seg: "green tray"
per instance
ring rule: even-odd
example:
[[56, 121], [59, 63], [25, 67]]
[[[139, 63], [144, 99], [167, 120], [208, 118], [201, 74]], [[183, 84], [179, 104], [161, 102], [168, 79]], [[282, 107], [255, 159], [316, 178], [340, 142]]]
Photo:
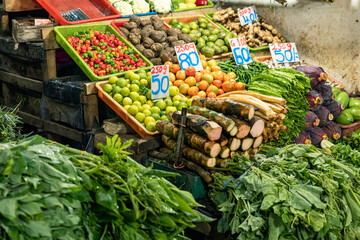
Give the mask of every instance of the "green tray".
[[[216, 24], [220, 27], [228, 32], [232, 32], [230, 31], [226, 28], [226, 27], [219, 23], [213, 20], [213, 18], [214, 12], [207, 12], [209, 13], [205, 13], [205, 16]], [[268, 51], [269, 50], [269, 46], [268, 45], [266, 46], [259, 47], [257, 48], [253, 48], [248, 46], [250, 52], [255, 53], [253, 52], [257, 52]], [[287, 43], [288, 41], [284, 36], [284, 40], [285, 39]]]
[[121, 76], [125, 74], [125, 72], [107, 75], [105, 76], [97, 76], [83, 60], [77, 53], [73, 47], [67, 42], [66, 37], [71, 36], [74, 32], [78, 32], [87, 30], [91, 30], [103, 32], [108, 31], [113, 34], [129, 47], [133, 49], [135, 53], [140, 55], [140, 56], [144, 61], [147, 65], [147, 67], [134, 70], [132, 71], [136, 72], [141, 69], [148, 70], [154, 65], [146, 58], [130, 43], [115, 30], [111, 25], [107, 24], [96, 24], [90, 24], [72, 25], [66, 26], [58, 26], [53, 29], [56, 33], [56, 39], [57, 41], [83, 71], [91, 81], [99, 81], [108, 80], [112, 76]]
[[204, 6], [200, 6], [191, 8], [179, 9], [173, 10], [173, 12], [180, 12], [194, 10], [207, 8], [211, 8], [214, 7], [214, 3], [212, 1], [208, 0], [208, 5]]
[[195, 199], [203, 198], [207, 196], [207, 192], [203, 183], [200, 176], [192, 172], [185, 170], [178, 170], [158, 162], [158, 159], [153, 158], [149, 157], [151, 158], [147, 158], [143, 159], [143, 161], [145, 166], [149, 166], [153, 165], [153, 168], [156, 169], [165, 171], [178, 173], [181, 176], [177, 176], [174, 178], [167, 178], [168, 180], [181, 189], [187, 191], [191, 193]]

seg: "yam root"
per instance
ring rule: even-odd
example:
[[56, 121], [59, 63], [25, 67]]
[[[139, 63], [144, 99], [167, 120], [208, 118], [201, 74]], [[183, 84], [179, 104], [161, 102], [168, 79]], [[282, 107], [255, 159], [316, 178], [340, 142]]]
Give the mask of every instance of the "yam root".
[[245, 104], [235, 102], [231, 100], [227, 99], [223, 99], [203, 98], [195, 98], [192, 103], [192, 106], [196, 106], [203, 107], [222, 113], [226, 115], [234, 115], [242, 117], [247, 120], [249, 120], [253, 118], [254, 114], [255, 111], [253, 106]]
[[254, 118], [250, 120], [251, 129], [250, 131], [250, 135], [254, 138], [259, 137], [262, 133], [264, 129], [265, 125], [264, 121], [260, 118], [256, 116]]
[[223, 159], [225, 159], [229, 157], [230, 155], [230, 150], [227, 146], [223, 146], [222, 148], [221, 146], [221, 150], [219, 156]]
[[234, 116], [230, 116], [230, 117], [235, 123], [238, 130], [236, 137], [239, 139], [245, 138], [249, 133], [251, 128], [246, 122], [239, 119]]

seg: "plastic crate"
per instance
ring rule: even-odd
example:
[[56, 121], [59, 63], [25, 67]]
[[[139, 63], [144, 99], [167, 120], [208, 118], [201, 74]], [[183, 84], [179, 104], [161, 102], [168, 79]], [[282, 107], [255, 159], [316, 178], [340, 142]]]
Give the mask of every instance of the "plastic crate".
[[[89, 24], [87, 25], [65, 26], [54, 27], [54, 31], [56, 32], [56, 39], [57, 41], [76, 63], [88, 77], [92, 81], [103, 81], [108, 79], [112, 76], [121, 76], [125, 74], [125, 72], [107, 75], [105, 76], [97, 76], [83, 60], [80, 56], [67, 41], [66, 38], [71, 35], [75, 32], [78, 32], [88, 30], [98, 31], [103, 32], [108, 31], [113, 34], [128, 46], [132, 48], [136, 54], [139, 54], [141, 59], [142, 59], [147, 63], [147, 67], [141, 69], [149, 70], [153, 64], [146, 58], [130, 43], [114, 29], [111, 25], [105, 24]], [[140, 69], [137, 69], [133, 72], [136, 72]]]
[[128, 124], [143, 138], [147, 138], [160, 133], [158, 132], [152, 132], [148, 131], [145, 127], [132, 116], [117, 102], [106, 92], [103, 90], [103, 86], [109, 82], [107, 81], [102, 81], [104, 82], [100, 82], [96, 83], [96, 87], [98, 90], [98, 95], [100, 99], [101, 99], [114, 111]]
[[[115, 19], [121, 17], [120, 12], [115, 9], [107, 0], [35, 0], [57, 21], [61, 25], [70, 25], [101, 21]], [[76, 10], [79, 9], [89, 17], [89, 19], [80, 20], [76, 21], [69, 21], [61, 15], [62, 13]]]
[[202, 9], [206, 8], [210, 8], [214, 7], [214, 3], [212, 1], [208, 0], [208, 5], [204, 6], [199, 6], [191, 8], [179, 9], [174, 10], [173, 12], [180, 12], [192, 10]]
[[[159, 14], [156, 12], [147, 12], [149, 13], [134, 14], [132, 14], [140, 17], [141, 16], [155, 15]], [[129, 18], [133, 15], [123, 15], [119, 18]]]
[[152, 158], [147, 158], [149, 159], [145, 159], [145, 165], [149, 166], [153, 165], [154, 170], [155, 169], [162, 170], [170, 172], [174, 172], [179, 174], [180, 175], [174, 178], [167, 178], [168, 180], [181, 189], [187, 191], [191, 193], [195, 199], [204, 198], [206, 197], [207, 193], [207, 192], [203, 183], [200, 176], [192, 172], [185, 170], [178, 170], [161, 163], [157, 162], [160, 160]]

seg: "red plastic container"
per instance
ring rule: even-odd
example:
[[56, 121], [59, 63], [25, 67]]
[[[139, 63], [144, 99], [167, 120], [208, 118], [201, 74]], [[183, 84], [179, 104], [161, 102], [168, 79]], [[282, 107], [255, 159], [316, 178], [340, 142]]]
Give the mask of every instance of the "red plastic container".
[[[36, 0], [57, 22], [61, 25], [72, 25], [77, 24], [88, 23], [98, 21], [109, 20], [118, 18], [121, 16], [120, 12], [115, 9], [107, 0]], [[81, 9], [89, 18], [89, 19], [74, 21], [68, 21], [60, 14], [71, 11]]]

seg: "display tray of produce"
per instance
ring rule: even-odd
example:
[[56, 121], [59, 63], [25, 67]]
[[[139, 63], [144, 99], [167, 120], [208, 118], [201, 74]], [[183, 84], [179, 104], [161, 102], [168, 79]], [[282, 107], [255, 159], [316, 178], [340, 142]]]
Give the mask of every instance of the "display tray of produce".
[[191, 42], [190, 36], [182, 34], [180, 30], [174, 29], [169, 30], [169, 26], [157, 16], [153, 16], [149, 19], [142, 19], [137, 16], [133, 16], [127, 21], [114, 21], [110, 24], [132, 43], [135, 47], [138, 50], [155, 65], [161, 65], [168, 61], [177, 62], [177, 59], [174, 47], [180, 45]]
[[[255, 21], [252, 26], [247, 25], [245, 26], [241, 26], [238, 16], [237, 12], [230, 8], [215, 12], [211, 12], [205, 13], [205, 16], [221, 28], [228, 32], [235, 32], [240, 36], [242, 36], [246, 38], [250, 52], [260, 52], [269, 50], [268, 44], [284, 42], [288, 42], [286, 38], [282, 36], [282, 35], [275, 27], [270, 24], [264, 19], [259, 16], [259, 20]], [[214, 17], [215, 13], [218, 16]]]
[[208, 8], [210, 8], [214, 7], [214, 3], [210, 0], [177, 0], [173, 1], [173, 8], [174, 8], [173, 12], [179, 12], [193, 10]]
[[132, 70], [136, 71], [140, 68], [147, 70], [152, 66], [152, 63], [146, 58], [130, 43], [114, 29], [111, 25], [105, 24], [94, 24], [90, 25], [62, 26], [53, 28], [56, 33], [56, 40], [89, 78], [92, 81], [99, 81], [106, 80], [112, 76], [123, 76], [127, 70]]
[[231, 54], [231, 49], [229, 45], [228, 39], [235, 37], [235, 34], [230, 33], [221, 28], [203, 15], [196, 15], [192, 16], [175, 18], [172, 17], [162, 18], [167, 25], [172, 28], [181, 30], [182, 34], [187, 34], [190, 38], [192, 42], [196, 43], [196, 47], [201, 54], [205, 55], [207, 59], [216, 59], [229, 57]]
[[106, 0], [47, 0], [36, 0], [60, 25], [69, 25], [87, 23], [91, 22], [109, 20], [119, 18], [121, 15], [119, 11], [115, 8]]
[[126, 109], [109, 94], [103, 88], [105, 84], [108, 84], [108, 81], [101, 81], [103, 82], [98, 82], [96, 83], [96, 87], [98, 90], [98, 95], [100, 99], [101, 99], [113, 110], [128, 124], [143, 138], [147, 138], [152, 136], [158, 134], [158, 132], [152, 132], [147, 130], [135, 117], [128, 113]]
[[[255, 60], [262, 63], [266, 65], [271, 69], [281, 68], [285, 68], [285, 65], [283, 64], [279, 64], [276, 66], [274, 62], [272, 60], [271, 56], [266, 56], [262, 57], [255, 57], [254, 60]], [[326, 84], [331, 86], [332, 87], [336, 87], [342, 90], [346, 87], [341, 83], [337, 81], [333, 78], [330, 75], [329, 77], [328, 75]], [[291, 68], [295, 68], [297, 67], [309, 65], [310, 64], [303, 60], [301, 62], [297, 62], [289, 63], [290, 67]]]

